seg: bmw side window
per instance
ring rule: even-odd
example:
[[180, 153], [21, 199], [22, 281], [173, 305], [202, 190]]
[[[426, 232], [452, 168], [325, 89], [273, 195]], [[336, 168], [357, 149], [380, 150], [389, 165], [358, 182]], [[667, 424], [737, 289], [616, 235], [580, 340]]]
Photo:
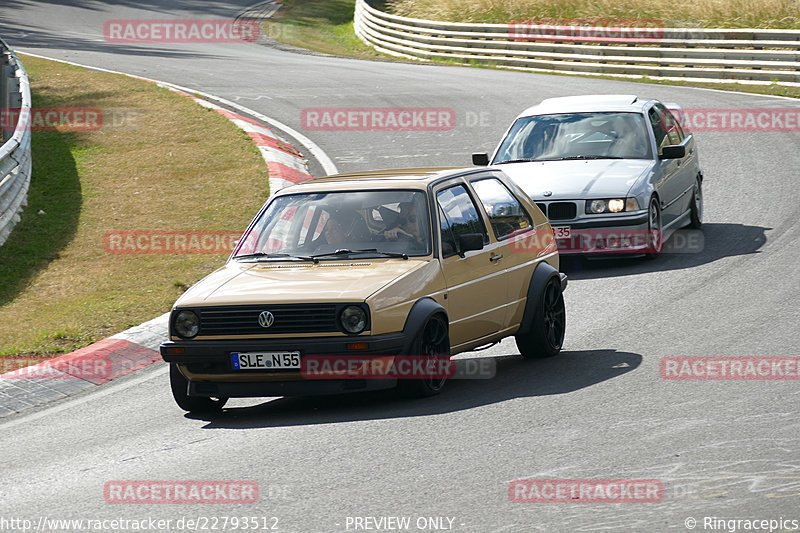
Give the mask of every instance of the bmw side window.
[[437, 193], [437, 202], [439, 207], [441, 220], [440, 227], [442, 242], [448, 239], [455, 248], [455, 253], [461, 253], [458, 244], [458, 239], [461, 234], [478, 233], [484, 236], [484, 243], [489, 243], [488, 234], [475, 205], [464, 185], [457, 185]]
[[669, 141], [669, 145], [677, 145], [681, 143], [684, 137], [681, 129], [673, 114], [663, 106], [657, 104], [654, 108], [658, 111], [659, 117], [661, 117], [661, 122], [666, 130]]
[[655, 108], [651, 108], [648, 113], [649, 121], [655, 137], [655, 140], [658, 153], [661, 153], [663, 146], [668, 145], [667, 132], [664, 126], [665, 126], [659, 114]]
[[494, 178], [483, 179], [472, 182], [472, 186], [486, 212], [495, 235], [498, 240], [508, 238], [512, 233], [531, 228], [531, 220], [528, 214], [520, 203], [500, 181]]

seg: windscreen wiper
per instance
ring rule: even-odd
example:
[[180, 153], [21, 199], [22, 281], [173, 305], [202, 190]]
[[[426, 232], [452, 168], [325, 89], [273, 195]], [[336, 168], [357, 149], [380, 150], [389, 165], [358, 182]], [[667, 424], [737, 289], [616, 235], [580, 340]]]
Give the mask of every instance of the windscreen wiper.
[[532, 162], [539, 161], [538, 159], [532, 158], [523, 158], [519, 159], [514, 159], [501, 161], [493, 164], [495, 164], [495, 165], [511, 163], [526, 162]]
[[256, 253], [237, 255], [232, 259], [248, 259], [271, 258], [284, 258], [293, 260], [312, 261], [317, 262], [313, 257], [307, 256], [292, 255], [287, 253], [276, 253], [254, 252]]
[[391, 257], [395, 257], [404, 259], [408, 259], [408, 255], [406, 253], [383, 251], [374, 248], [368, 249], [351, 250], [346, 248], [338, 249], [332, 252], [318, 254], [311, 256], [312, 259], [316, 259], [320, 257], [344, 255], [359, 253], [375, 253]]

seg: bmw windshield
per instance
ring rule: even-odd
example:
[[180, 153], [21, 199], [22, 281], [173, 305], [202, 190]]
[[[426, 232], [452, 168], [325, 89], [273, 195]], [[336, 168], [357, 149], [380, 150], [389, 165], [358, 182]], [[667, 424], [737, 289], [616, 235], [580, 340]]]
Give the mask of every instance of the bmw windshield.
[[589, 112], [530, 116], [521, 118], [516, 121], [503, 141], [492, 163], [497, 164], [527, 161], [541, 161], [595, 159], [650, 159], [652, 155], [649, 138], [643, 118], [639, 113], [615, 112]]

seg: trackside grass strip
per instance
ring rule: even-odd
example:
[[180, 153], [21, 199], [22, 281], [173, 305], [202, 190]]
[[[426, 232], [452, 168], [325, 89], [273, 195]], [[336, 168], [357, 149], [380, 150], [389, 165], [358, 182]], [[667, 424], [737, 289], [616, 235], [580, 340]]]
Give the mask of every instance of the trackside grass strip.
[[32, 136], [33, 174], [28, 204], [18, 225], [0, 251], [0, 355], [47, 355], [72, 351], [164, 313], [184, 289], [225, 262], [226, 254], [155, 253], [109, 254], [103, 241], [108, 231], [241, 232], [268, 195], [267, 167], [249, 138], [225, 118], [184, 97], [150, 83], [118, 75], [97, 72], [22, 55], [22, 60], [30, 76], [34, 108], [100, 109], [102, 118], [100, 129], [76, 131], [74, 126], [59, 125], [57, 131], [36, 131]]
[[513, 20], [528, 19], [576, 19], [587, 18], [635, 20], [640, 19], [657, 19], [666, 27], [745, 28], [800, 28], [800, 13], [797, 2], [784, 0], [676, 0], [670, 3], [657, 0], [389, 0], [387, 4], [392, 13], [403, 16], [444, 21], [506, 24]]

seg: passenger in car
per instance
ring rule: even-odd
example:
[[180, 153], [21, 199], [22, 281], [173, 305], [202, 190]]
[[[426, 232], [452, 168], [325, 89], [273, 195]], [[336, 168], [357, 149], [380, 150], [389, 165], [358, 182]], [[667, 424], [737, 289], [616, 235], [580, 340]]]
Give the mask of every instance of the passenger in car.
[[383, 236], [389, 241], [396, 241], [400, 239], [404, 239], [412, 241], [417, 245], [424, 245], [421, 233], [420, 223], [415, 204], [409, 202], [400, 204], [400, 213], [397, 226], [383, 232]]

